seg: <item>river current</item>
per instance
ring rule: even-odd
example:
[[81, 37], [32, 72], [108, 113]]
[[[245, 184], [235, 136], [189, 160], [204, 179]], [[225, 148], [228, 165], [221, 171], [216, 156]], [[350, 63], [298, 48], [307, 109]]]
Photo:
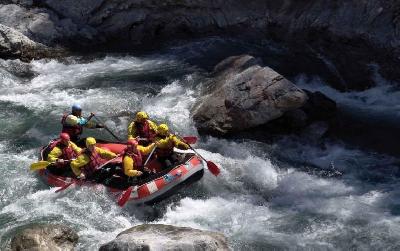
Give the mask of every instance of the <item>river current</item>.
[[[137, 56], [112, 55], [87, 58], [72, 57], [61, 60], [35, 60], [28, 64], [30, 71], [12, 70], [17, 61], [1, 60], [0, 67], [0, 250], [6, 248], [13, 233], [28, 223], [56, 222], [72, 226], [80, 236], [77, 250], [97, 250], [102, 244], [114, 239], [118, 233], [132, 226], [144, 223], [163, 223], [221, 232], [227, 236], [233, 250], [342, 249], [400, 250], [400, 160], [395, 157], [353, 147], [340, 141], [328, 140], [315, 144], [310, 135], [285, 137], [271, 144], [250, 140], [220, 139], [202, 136], [196, 146], [201, 154], [221, 167], [221, 176], [215, 177], [206, 171], [203, 179], [155, 206], [128, 207], [120, 208], [103, 188], [70, 188], [61, 193], [56, 193], [29, 170], [29, 165], [36, 160], [39, 148], [59, 133], [61, 115], [68, 111], [73, 103], [81, 103], [85, 113], [94, 112], [115, 132], [122, 137], [126, 137], [126, 128], [136, 110], [146, 110], [157, 123], [167, 122], [173, 130], [183, 135], [198, 135], [190, 116], [190, 110], [194, 104], [206, 79], [206, 73], [188, 62], [172, 56], [174, 48], [164, 53]], [[310, 81], [299, 75], [297, 83], [302, 87], [323, 92], [351, 111], [375, 114], [384, 112], [385, 116], [400, 119], [400, 92], [381, 79], [377, 87], [363, 92], [339, 93], [323, 84], [317, 77]], [[85, 134], [107, 139], [113, 139], [103, 130], [86, 130]]]

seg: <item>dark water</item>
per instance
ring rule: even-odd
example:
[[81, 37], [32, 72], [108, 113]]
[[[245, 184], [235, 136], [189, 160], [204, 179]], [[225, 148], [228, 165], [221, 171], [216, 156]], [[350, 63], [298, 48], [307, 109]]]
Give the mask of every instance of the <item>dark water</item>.
[[[37, 222], [60, 222], [74, 227], [80, 236], [78, 250], [96, 250], [101, 244], [111, 240], [124, 229], [142, 223], [161, 223], [192, 227], [222, 232], [228, 237], [231, 246], [236, 250], [294, 249], [298, 250], [323, 249], [349, 249], [396, 250], [400, 248], [400, 179], [399, 160], [391, 156], [358, 149], [338, 141], [313, 142], [312, 135], [283, 138], [272, 145], [252, 140], [223, 140], [205, 136], [198, 145], [199, 152], [222, 167], [221, 177], [216, 178], [207, 172], [202, 180], [173, 197], [153, 207], [133, 207], [119, 208], [103, 189], [75, 188], [57, 194], [28, 170], [29, 164], [35, 161], [39, 147], [59, 133], [61, 115], [68, 110], [72, 103], [80, 103], [86, 112], [95, 111], [113, 131], [124, 137], [133, 111], [144, 109], [158, 122], [168, 122], [174, 130], [183, 134], [198, 134], [188, 114], [207, 75], [193, 64], [196, 59], [205, 61], [205, 55], [216, 50], [212, 40], [170, 48], [161, 53], [141, 57], [112, 55], [91, 60], [71, 58], [62, 61], [52, 60], [33, 61], [29, 65], [35, 75], [24, 78], [9, 69], [10, 61], [1, 61], [0, 74], [0, 229], [1, 250], [6, 247], [12, 234], [24, 225]], [[302, 87], [322, 91], [337, 101], [350, 112], [363, 113], [367, 116], [382, 114], [389, 120], [398, 121], [400, 114], [400, 92], [381, 79], [377, 87], [366, 92], [339, 93], [327, 87], [317, 77], [310, 82], [299, 75], [298, 82]], [[98, 137], [111, 139], [106, 131], [86, 131]]]

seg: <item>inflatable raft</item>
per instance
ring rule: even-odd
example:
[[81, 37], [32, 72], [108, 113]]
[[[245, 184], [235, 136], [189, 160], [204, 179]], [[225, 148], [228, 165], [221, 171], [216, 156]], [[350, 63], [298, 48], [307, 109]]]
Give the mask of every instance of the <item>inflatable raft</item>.
[[[127, 199], [129, 204], [152, 204], [161, 200], [177, 192], [182, 186], [191, 184], [203, 177], [205, 164], [195, 153], [187, 152], [183, 153], [175, 152], [177, 161], [169, 168], [163, 166], [156, 160], [151, 160], [147, 167], [155, 173], [149, 174], [134, 178], [128, 178], [123, 175], [114, 174], [102, 183], [95, 183], [92, 181], [82, 181], [77, 179], [70, 173], [61, 174], [57, 172], [57, 168], [53, 166], [38, 171], [39, 176], [43, 179], [44, 182], [51, 186], [60, 187], [68, 187], [69, 185], [92, 186], [100, 185], [105, 186], [116, 199], [120, 201], [122, 196], [130, 195]], [[125, 144], [109, 142], [103, 142], [97, 144], [98, 147], [104, 148], [118, 154], [126, 148]], [[112, 170], [122, 170], [122, 158], [117, 158], [103, 167]], [[47, 146], [43, 147], [40, 153], [39, 160], [45, 160], [49, 151], [50, 142]]]

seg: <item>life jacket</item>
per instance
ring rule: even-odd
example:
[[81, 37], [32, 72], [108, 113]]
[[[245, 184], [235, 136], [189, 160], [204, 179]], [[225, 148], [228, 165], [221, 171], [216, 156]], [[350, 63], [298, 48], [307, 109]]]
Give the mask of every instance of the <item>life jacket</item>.
[[92, 176], [99, 168], [105, 161], [103, 160], [96, 150], [92, 151], [85, 149], [84, 154], [86, 154], [90, 159], [89, 163], [84, 166], [83, 168], [84, 174], [88, 177]]
[[[156, 152], [157, 150], [157, 156], [160, 157], [166, 157], [172, 155], [173, 153], [174, 145], [175, 147], [173, 140], [168, 139], [167, 144], [162, 147], [157, 147]], [[167, 137], [163, 137], [162, 139], [169, 138], [168, 135]]]
[[134, 160], [136, 167], [141, 168], [143, 163], [143, 158], [141, 153], [138, 149], [137, 152], [130, 152], [127, 150], [125, 150], [124, 155], [124, 156], [128, 156], [132, 158]]
[[68, 133], [71, 138], [71, 139], [76, 140], [81, 135], [83, 131], [83, 127], [82, 126], [78, 124], [73, 126], [66, 123], [66, 119], [70, 114], [64, 114], [61, 121], [62, 127], [62, 133]]
[[54, 148], [55, 147], [59, 147], [62, 151], [62, 155], [59, 157], [60, 159], [69, 160], [73, 159], [77, 157], [77, 155], [73, 149], [70, 145], [66, 146], [63, 144], [62, 144], [60, 139], [53, 141], [50, 146], [50, 150], [51, 152]]
[[154, 138], [155, 134], [156, 133], [152, 131], [150, 127], [150, 123], [146, 119], [143, 123], [139, 123], [135, 122], [135, 126], [137, 130], [137, 135], [140, 137], [147, 138], [151, 140]]

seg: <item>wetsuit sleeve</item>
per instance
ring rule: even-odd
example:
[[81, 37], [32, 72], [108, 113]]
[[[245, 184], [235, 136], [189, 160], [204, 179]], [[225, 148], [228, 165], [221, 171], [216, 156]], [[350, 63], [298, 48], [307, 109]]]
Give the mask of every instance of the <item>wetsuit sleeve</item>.
[[136, 169], [135, 171], [136, 164], [134, 162], [133, 158], [132, 158], [129, 156], [125, 156], [123, 160], [123, 162], [124, 174], [130, 177], [135, 177], [139, 175], [139, 173]]
[[62, 150], [58, 147], [54, 147], [50, 153], [48, 154], [47, 161], [51, 162], [55, 162], [62, 154]]
[[90, 162], [90, 159], [86, 154], [82, 154], [76, 159], [72, 161], [70, 165], [73, 172], [76, 176], [79, 176], [81, 173], [81, 168], [86, 165]]
[[76, 144], [71, 141], [70, 142], [70, 146], [73, 150], [75, 153], [79, 155], [82, 150], [81, 148], [76, 145]]
[[152, 130], [156, 135], [157, 131], [157, 127], [156, 123], [155, 123], [152, 121], [148, 120], [150, 128], [150, 130]]
[[185, 143], [180, 140], [175, 136], [172, 136], [172, 141], [173, 139], [174, 145], [175, 147], [182, 150], [186, 150], [189, 149], [189, 146]]
[[138, 150], [140, 151], [142, 155], [149, 155], [155, 146], [155, 143], [153, 143], [145, 147], [140, 145], [137, 146]]
[[136, 133], [135, 122], [132, 122], [128, 127], [128, 140], [133, 139], [136, 137]]
[[110, 151], [97, 147], [96, 148], [97, 153], [103, 158], [106, 159], [111, 159], [116, 157], [116, 154]]
[[161, 149], [164, 149], [168, 148], [169, 142], [169, 141], [168, 137], [164, 138], [157, 138], [156, 141], [157, 147]]

